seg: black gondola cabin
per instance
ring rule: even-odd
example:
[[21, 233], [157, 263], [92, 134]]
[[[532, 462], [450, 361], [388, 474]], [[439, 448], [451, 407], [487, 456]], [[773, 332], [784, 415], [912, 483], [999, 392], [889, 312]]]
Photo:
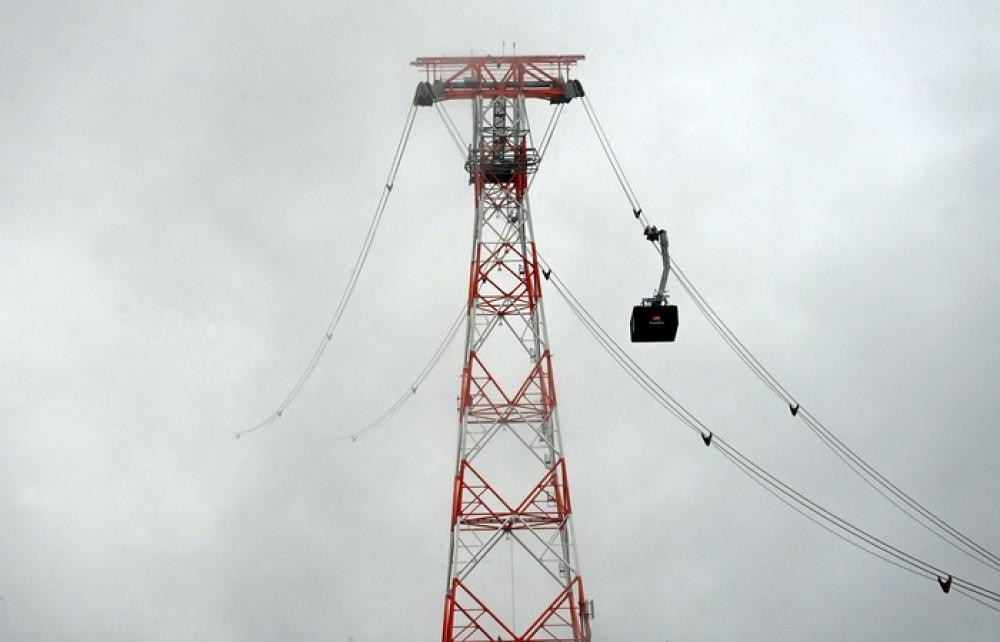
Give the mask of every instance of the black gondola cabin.
[[633, 307], [630, 325], [631, 342], [674, 342], [678, 327], [678, 311], [676, 306], [663, 304], [653, 304], [651, 305], [640, 305]]

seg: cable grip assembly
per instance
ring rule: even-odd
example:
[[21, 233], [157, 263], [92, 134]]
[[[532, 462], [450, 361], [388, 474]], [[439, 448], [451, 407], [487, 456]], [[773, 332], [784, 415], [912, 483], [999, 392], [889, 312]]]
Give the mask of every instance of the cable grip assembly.
[[658, 243], [663, 267], [659, 283], [653, 297], [643, 298], [640, 304], [633, 307], [630, 325], [631, 342], [671, 342], [675, 340], [678, 327], [678, 315], [676, 306], [669, 305], [666, 292], [666, 285], [670, 270], [669, 251], [669, 243], [666, 231], [651, 225], [645, 227], [643, 233], [646, 239], [654, 243]]

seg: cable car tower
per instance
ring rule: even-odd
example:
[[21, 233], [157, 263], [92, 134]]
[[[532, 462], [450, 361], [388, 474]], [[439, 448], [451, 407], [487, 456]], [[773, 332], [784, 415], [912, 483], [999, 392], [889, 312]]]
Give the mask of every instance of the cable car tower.
[[459, 425], [451, 520], [451, 533], [441, 642], [536, 641], [589, 642], [593, 606], [585, 597], [571, 521], [572, 510], [541, 288], [542, 277], [536, 251], [528, 196], [529, 178], [538, 168], [539, 154], [532, 144], [525, 101], [536, 98], [560, 105], [583, 95], [582, 85], [569, 77], [571, 68], [585, 57], [579, 55], [419, 58], [410, 63], [426, 73], [413, 98], [416, 106], [432, 106], [444, 100], [466, 100], [471, 103], [472, 137], [464, 167], [474, 191], [474, 223], [468, 294], [465, 349], [459, 397]]

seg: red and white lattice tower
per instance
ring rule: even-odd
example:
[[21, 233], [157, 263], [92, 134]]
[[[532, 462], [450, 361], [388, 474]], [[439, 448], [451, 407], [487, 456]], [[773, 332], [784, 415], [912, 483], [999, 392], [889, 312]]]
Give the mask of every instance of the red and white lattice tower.
[[593, 609], [584, 594], [571, 521], [572, 509], [556, 401], [552, 362], [542, 302], [542, 278], [536, 252], [528, 197], [529, 177], [538, 168], [538, 152], [532, 147], [525, 101], [538, 98], [557, 105], [584, 95], [580, 82], [569, 78], [570, 68], [584, 56], [540, 56], [419, 58], [412, 63], [426, 72], [426, 81], [419, 83], [413, 103], [429, 107], [442, 100], [469, 100], [472, 113], [472, 141], [465, 166], [474, 189], [475, 217], [468, 296], [465, 354], [459, 400], [459, 429], [442, 642], [484, 642], [589, 641]]

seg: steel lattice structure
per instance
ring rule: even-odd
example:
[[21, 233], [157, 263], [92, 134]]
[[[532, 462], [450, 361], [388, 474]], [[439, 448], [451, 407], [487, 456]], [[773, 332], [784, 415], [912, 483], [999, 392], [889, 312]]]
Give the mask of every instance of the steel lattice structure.
[[532, 146], [525, 99], [536, 98], [559, 104], [584, 94], [580, 82], [569, 78], [569, 69], [584, 56], [516, 56], [508, 57], [419, 58], [412, 63], [426, 71], [426, 80], [418, 85], [413, 104], [427, 107], [441, 100], [469, 100], [472, 108], [472, 138], [465, 167], [474, 190], [475, 220], [469, 278], [465, 354], [459, 399], [459, 426], [442, 642], [533, 641], [588, 642], [593, 608], [584, 595], [572, 526], [572, 507], [558, 414], [551, 356], [542, 299], [542, 279], [536, 251], [528, 197], [529, 177], [538, 167], [538, 154]]

